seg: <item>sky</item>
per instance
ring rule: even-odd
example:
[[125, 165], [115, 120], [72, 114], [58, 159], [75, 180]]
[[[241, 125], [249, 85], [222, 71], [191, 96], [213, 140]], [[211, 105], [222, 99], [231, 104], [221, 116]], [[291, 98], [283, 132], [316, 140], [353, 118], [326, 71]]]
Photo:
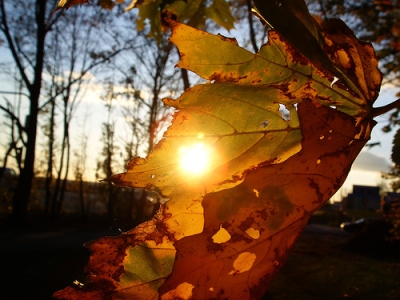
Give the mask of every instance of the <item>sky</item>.
[[[382, 178], [382, 173], [390, 171], [391, 163], [391, 158], [392, 142], [395, 131], [384, 133], [381, 129], [388, 124], [388, 116], [380, 116], [375, 119], [378, 123], [373, 129], [369, 143], [379, 143], [381, 144], [371, 148], [365, 147], [357, 157], [347, 178], [341, 189], [333, 198], [335, 200], [339, 200], [344, 196], [352, 192], [353, 185], [358, 185], [379, 186], [386, 183], [388, 186], [388, 182]], [[375, 104], [374, 107], [383, 106], [397, 99], [396, 94], [399, 90], [389, 86], [384, 86], [381, 91], [380, 95]]]

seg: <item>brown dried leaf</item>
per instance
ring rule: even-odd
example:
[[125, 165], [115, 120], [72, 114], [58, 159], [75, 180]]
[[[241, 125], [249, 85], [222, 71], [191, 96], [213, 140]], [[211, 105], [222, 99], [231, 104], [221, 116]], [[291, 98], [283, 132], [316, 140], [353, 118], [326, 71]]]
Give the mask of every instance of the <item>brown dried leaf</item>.
[[[353, 139], [357, 132], [354, 119], [339, 111], [324, 107], [318, 107], [310, 101], [303, 101], [299, 106], [299, 115], [303, 137], [302, 150], [281, 164], [265, 166], [249, 173], [243, 183], [231, 189], [209, 194], [204, 197], [203, 202], [205, 223], [203, 232], [180, 240], [175, 243], [177, 254], [173, 272], [159, 292], [166, 295], [161, 299], [175, 299], [168, 296], [168, 292], [184, 285], [192, 287], [191, 299], [258, 299], [262, 297], [274, 275], [284, 263], [291, 247], [306, 224], [311, 213], [324, 204], [342, 184], [347, 176], [353, 161], [367, 141]], [[217, 240], [215, 236], [223, 228], [228, 238]], [[245, 252], [244, 265], [237, 267], [237, 262], [241, 260]]]

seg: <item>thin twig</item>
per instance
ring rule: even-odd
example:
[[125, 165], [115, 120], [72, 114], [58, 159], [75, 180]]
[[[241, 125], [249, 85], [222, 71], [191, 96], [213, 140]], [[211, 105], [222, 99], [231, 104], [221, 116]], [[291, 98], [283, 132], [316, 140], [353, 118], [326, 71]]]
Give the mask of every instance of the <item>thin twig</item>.
[[23, 136], [24, 131], [25, 133], [25, 129], [24, 127], [20, 122], [19, 118], [9, 109], [5, 107], [2, 105], [0, 105], [0, 110], [1, 110], [8, 114], [11, 120], [14, 121], [18, 129], [19, 136], [21, 139], [25, 147], [26, 145], [26, 141], [24, 141]]
[[373, 108], [372, 113], [372, 114], [374, 118], [378, 116], [382, 115], [388, 112], [393, 109], [398, 108], [400, 108], [400, 98], [395, 101], [384, 106], [380, 107]]

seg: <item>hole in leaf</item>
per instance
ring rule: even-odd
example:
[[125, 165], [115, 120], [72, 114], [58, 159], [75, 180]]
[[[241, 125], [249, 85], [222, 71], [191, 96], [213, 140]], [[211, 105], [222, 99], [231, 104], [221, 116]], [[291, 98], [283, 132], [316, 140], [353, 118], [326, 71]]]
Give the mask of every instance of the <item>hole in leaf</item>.
[[266, 128], [270, 122], [269, 120], [265, 120], [262, 124], [261, 122], [261, 126], [264, 128]]
[[340, 80], [339, 79], [339, 78], [335, 76], [330, 85], [330, 88], [333, 88], [333, 85]]
[[163, 196], [156, 191], [154, 190], [148, 190], [146, 199], [150, 202], [154, 204], [159, 203], [164, 203], [169, 199], [167, 198], [163, 198]]
[[164, 204], [170, 200], [170, 198], [161, 198], [160, 200], [160, 204]]
[[222, 227], [222, 225], [220, 225], [220, 228], [218, 232], [212, 236], [213, 242], [219, 244], [224, 243], [230, 240], [231, 238], [231, 236], [227, 230]]
[[73, 283], [74, 284], [80, 288], [83, 288], [84, 284], [78, 281], [79, 280], [74, 280]]
[[281, 104], [279, 104], [279, 111], [281, 114], [281, 115], [284, 120], [289, 121], [290, 119], [290, 112], [285, 105]]
[[249, 228], [245, 231], [247, 235], [248, 235], [252, 238], [254, 239], [258, 239], [260, 236], [260, 231], [255, 229], [252, 227]]
[[192, 296], [194, 285], [193, 285], [189, 283], [185, 282], [180, 284], [173, 290], [171, 290], [163, 295], [162, 298], [163, 299], [190, 299]]
[[253, 191], [258, 199], [259, 196], [259, 190], [255, 189], [253, 189]]
[[246, 252], [242, 252], [244, 253], [240, 253], [233, 263], [233, 270], [227, 274], [230, 275], [234, 275], [242, 273], [247, 271], [251, 269], [256, 259], [256, 255], [254, 253]]

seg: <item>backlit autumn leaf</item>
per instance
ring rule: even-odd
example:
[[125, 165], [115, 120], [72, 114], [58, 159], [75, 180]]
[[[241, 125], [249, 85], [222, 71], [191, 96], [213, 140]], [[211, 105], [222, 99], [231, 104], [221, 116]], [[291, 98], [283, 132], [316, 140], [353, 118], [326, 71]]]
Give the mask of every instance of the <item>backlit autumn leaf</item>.
[[[161, 294], [167, 293], [183, 284], [189, 284], [193, 287], [191, 295], [193, 299], [261, 299], [274, 275], [284, 264], [289, 250], [304, 227], [311, 213], [324, 204], [343, 183], [354, 159], [367, 141], [353, 139], [357, 132], [353, 118], [330, 108], [316, 107], [309, 99], [299, 103], [299, 117], [303, 135], [302, 150], [281, 164], [273, 164], [258, 169], [250, 173], [242, 183], [234, 188], [206, 195], [202, 202], [204, 210], [204, 228], [202, 233], [181, 239], [174, 244], [177, 251], [177, 255], [172, 274], [161, 288]], [[222, 227], [229, 234], [230, 238], [217, 243], [212, 237], [220, 231]], [[247, 258], [242, 262], [243, 252]]]
[[371, 45], [358, 41], [343, 23], [334, 21], [323, 30], [316, 24], [305, 26], [319, 31], [311, 36], [318, 36], [317, 45], [325, 51], [332, 69], [323, 69], [318, 61], [312, 63], [276, 31], [270, 31], [268, 43], [256, 54], [240, 48], [234, 40], [206, 33], [174, 21], [169, 21], [172, 31], [171, 41], [179, 48], [181, 59], [177, 66], [191, 70], [210, 81], [187, 90], [178, 100], [166, 99], [164, 103], [176, 108], [174, 119], [161, 141], [146, 159], [137, 158], [130, 162], [127, 172], [113, 176], [111, 180], [118, 185], [154, 189], [170, 199], [161, 208], [153, 219], [117, 237], [107, 237], [88, 244], [92, 254], [87, 269], [89, 282], [82, 287], [68, 288], [55, 294], [56, 298], [79, 299], [259, 299], [263, 295], [274, 275], [284, 263], [290, 249], [307, 222], [310, 215], [330, 198], [344, 182], [353, 161], [368, 139], [374, 123], [370, 111], [379, 91], [381, 77]]
[[225, 0], [212, 0], [208, 1], [200, 0], [171, 1], [159, 0], [132, 0], [126, 11], [136, 8], [138, 9], [138, 14], [136, 20], [137, 26], [137, 30], [144, 30], [146, 25], [150, 25], [148, 36], [160, 41], [163, 31], [167, 29], [167, 27], [163, 26], [163, 19], [166, 17], [171, 18], [196, 28], [204, 28], [207, 20], [211, 20], [220, 26], [229, 30], [233, 29], [235, 20], [230, 9], [229, 2]]
[[71, 7], [76, 5], [80, 5], [89, 3], [89, 1], [87, 0], [60, 0], [57, 5], [56, 10], [64, 8], [67, 9]]
[[[85, 4], [89, 4], [89, 0], [60, 0], [57, 5], [57, 6], [52, 13], [53, 13], [61, 9], [67, 9], [73, 6]], [[112, 9], [116, 3], [124, 4], [124, 0], [98, 0], [97, 2], [102, 8], [107, 9]]]

